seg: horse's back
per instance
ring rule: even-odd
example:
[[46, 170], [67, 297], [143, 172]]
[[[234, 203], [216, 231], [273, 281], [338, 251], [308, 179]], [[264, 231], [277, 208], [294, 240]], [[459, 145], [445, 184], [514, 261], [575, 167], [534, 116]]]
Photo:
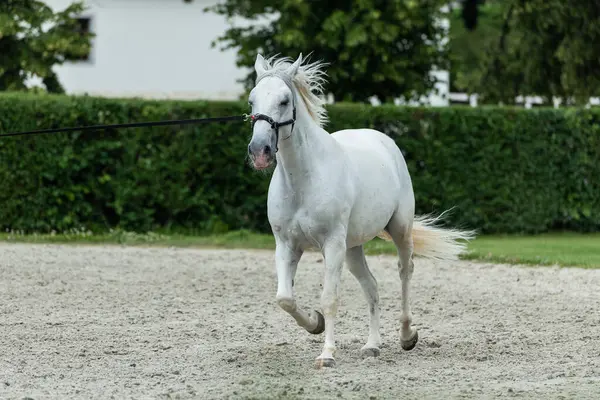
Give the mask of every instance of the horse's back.
[[390, 137], [379, 131], [371, 129], [348, 129], [335, 132], [331, 134], [342, 146], [350, 158], [351, 164], [357, 164], [362, 168], [370, 169], [373, 165], [377, 170], [381, 167], [390, 167], [393, 172], [397, 174], [399, 179], [404, 180], [408, 176], [408, 172], [404, 158], [400, 150], [394, 141]]
[[391, 138], [379, 131], [365, 128], [366, 129], [347, 129], [338, 131], [331, 133], [331, 136], [335, 138], [343, 147], [356, 147], [368, 151], [384, 152], [381, 154], [392, 153], [399, 150], [395, 143]]

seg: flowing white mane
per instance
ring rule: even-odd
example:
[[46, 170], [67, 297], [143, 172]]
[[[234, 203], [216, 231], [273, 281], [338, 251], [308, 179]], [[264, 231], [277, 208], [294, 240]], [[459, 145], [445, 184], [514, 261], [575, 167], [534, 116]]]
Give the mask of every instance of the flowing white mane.
[[[304, 64], [304, 59], [303, 63], [299, 66], [297, 74], [293, 77], [293, 83], [301, 98], [303, 100], [312, 119], [321, 127], [328, 121], [326, 110], [324, 106], [326, 102], [323, 96], [323, 84], [326, 83], [326, 74], [323, 70], [325, 63], [319, 61]], [[263, 64], [266, 71], [271, 72], [283, 72], [291, 65], [292, 61], [290, 58], [273, 56], [268, 59], [264, 59]]]

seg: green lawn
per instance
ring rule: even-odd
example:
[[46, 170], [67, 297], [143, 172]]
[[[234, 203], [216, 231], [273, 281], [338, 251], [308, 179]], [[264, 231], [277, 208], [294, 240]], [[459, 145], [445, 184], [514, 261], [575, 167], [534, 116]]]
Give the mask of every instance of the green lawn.
[[[469, 254], [465, 255], [465, 259], [495, 262], [541, 265], [577, 266], [588, 268], [600, 268], [600, 234], [555, 233], [533, 236], [482, 236], [469, 243]], [[237, 248], [274, 249], [273, 235], [257, 234], [245, 231], [236, 231], [221, 235], [203, 236], [152, 233], [140, 234], [117, 231], [105, 234], [94, 234], [72, 231], [74, 232], [52, 235], [44, 235], [0, 234], [0, 241], [9, 242], [31, 243], [116, 244], [136, 246], [166, 246], [208, 248]], [[393, 244], [376, 238], [365, 246], [368, 254], [396, 254]]]
[[600, 268], [600, 234], [553, 233], [534, 236], [521, 237], [511, 236], [484, 236], [473, 241], [470, 247], [471, 253], [464, 258], [478, 260], [485, 260], [495, 262], [501, 262], [546, 265], [577, 266], [591, 268]]

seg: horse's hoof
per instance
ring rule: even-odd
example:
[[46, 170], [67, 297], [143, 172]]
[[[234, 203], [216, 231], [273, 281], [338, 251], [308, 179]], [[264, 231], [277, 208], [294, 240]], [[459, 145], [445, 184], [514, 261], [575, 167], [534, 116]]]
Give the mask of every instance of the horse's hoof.
[[376, 347], [363, 347], [361, 350], [363, 357], [378, 357], [380, 354], [380, 349]]
[[415, 329], [413, 336], [409, 339], [407, 340], [402, 340], [401, 338], [401, 346], [405, 351], [409, 351], [413, 349], [416, 345], [418, 341], [418, 331]]
[[318, 311], [314, 310], [317, 316], [318, 322], [316, 327], [313, 331], [307, 331], [312, 334], [320, 334], [324, 332], [325, 328], [325, 321], [323, 315]]
[[315, 367], [318, 369], [327, 368], [331, 368], [335, 367], [336, 364], [334, 359], [332, 358], [317, 358], [315, 363]]

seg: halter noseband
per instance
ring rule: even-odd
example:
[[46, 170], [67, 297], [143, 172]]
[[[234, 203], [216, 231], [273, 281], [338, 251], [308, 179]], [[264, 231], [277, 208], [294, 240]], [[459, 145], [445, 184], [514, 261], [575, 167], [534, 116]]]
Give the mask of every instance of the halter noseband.
[[293, 118], [283, 122], [277, 122], [270, 117], [266, 115], [258, 113], [257, 114], [253, 114], [249, 116], [251, 121], [251, 127], [254, 128], [255, 123], [259, 120], [263, 120], [270, 124], [271, 128], [275, 131], [276, 137], [276, 143], [275, 154], [278, 150], [279, 128], [283, 126], [292, 125], [292, 130], [293, 130], [296, 118], [296, 108], [294, 105], [293, 112]]
[[293, 131], [296, 120], [296, 112], [295, 97], [293, 87], [290, 81], [282, 76], [278, 74], [274, 73], [266, 73], [256, 80], [256, 85], [261, 80], [267, 76], [276, 76], [282, 79], [290, 89], [292, 92], [293, 118], [286, 121], [280, 122], [275, 121], [272, 117], [262, 114], [258, 113], [249, 115], [251, 122], [251, 126], [253, 130], [256, 121], [263, 120], [270, 124], [271, 128], [275, 131], [276, 136], [275, 149], [276, 154], [278, 150], [279, 132], [279, 128], [283, 126], [292, 125], [291, 131]]

